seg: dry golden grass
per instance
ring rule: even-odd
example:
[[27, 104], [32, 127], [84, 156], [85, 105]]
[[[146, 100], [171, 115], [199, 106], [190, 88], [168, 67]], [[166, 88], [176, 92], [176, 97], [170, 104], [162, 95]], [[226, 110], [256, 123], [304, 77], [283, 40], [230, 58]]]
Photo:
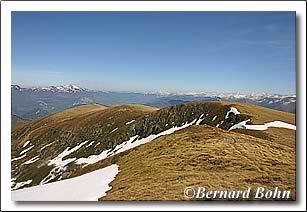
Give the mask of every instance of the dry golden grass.
[[83, 114], [100, 111], [108, 108], [107, 106], [96, 104], [89, 104], [87, 105], [83, 105], [74, 107], [51, 115], [48, 117], [51, 117], [55, 119], [60, 119], [71, 118]]
[[155, 111], [160, 109], [158, 108], [157, 108], [149, 106], [138, 104], [126, 104], [125, 106], [131, 107], [132, 109], [144, 111]]
[[290, 147], [295, 148], [296, 146], [296, 130], [287, 129], [275, 128], [270, 128], [266, 130], [267, 135], [268, 134], [271, 135], [271, 139], [270, 140], [274, 142], [289, 146]]
[[96, 104], [90, 104], [88, 105], [84, 105], [71, 108], [57, 113], [51, 114], [45, 117], [40, 118], [36, 120], [34, 120], [23, 125], [18, 126], [12, 131], [12, 135], [13, 141], [14, 139], [16, 134], [19, 134], [19, 131], [23, 131], [23, 129], [28, 128], [30, 129], [30, 132], [28, 133], [19, 140], [17, 145], [22, 146], [28, 139], [32, 137], [32, 135], [38, 134], [42, 134], [46, 133], [51, 129], [64, 124], [71, 120], [73, 120], [77, 118], [80, 119], [94, 113], [96, 113], [105, 109], [109, 107]]
[[277, 186], [281, 189], [291, 190], [291, 197], [295, 199], [295, 148], [246, 135], [227, 131], [207, 126], [193, 126], [170, 135], [161, 137], [147, 144], [138, 147], [119, 157], [108, 159], [108, 163], [118, 163], [120, 171], [115, 180], [111, 183], [112, 189], [107, 195], [99, 200], [186, 200], [183, 194], [184, 188], [190, 186], [202, 186], [212, 190], [241, 190], [250, 187], [254, 188], [261, 186], [268, 189], [272, 189]]
[[[32, 130], [33, 129], [45, 126], [46, 123], [55, 123], [64, 122], [71, 119], [81, 116], [83, 116], [103, 110], [109, 107], [105, 106], [104, 106], [96, 104], [89, 104], [87, 105], [83, 105], [71, 108], [68, 109], [63, 111], [51, 114], [45, 117], [40, 118], [27, 123], [27, 125], [31, 126]], [[17, 129], [21, 128], [24, 126], [19, 126], [15, 128]]]
[[39, 120], [46, 120], [50, 119], [54, 121], [64, 121], [67, 119], [71, 119], [77, 116], [94, 112], [100, 111], [105, 109], [109, 107], [97, 104], [89, 104], [87, 105], [83, 105], [74, 107], [60, 112], [54, 113], [42, 118], [38, 119]]
[[296, 144], [296, 131], [294, 130], [282, 128], [268, 128], [267, 130], [261, 131], [252, 130], [242, 129], [237, 129], [232, 131], [244, 134], [253, 136], [259, 138], [265, 139], [272, 142], [279, 144], [282, 144], [290, 147], [295, 148]]

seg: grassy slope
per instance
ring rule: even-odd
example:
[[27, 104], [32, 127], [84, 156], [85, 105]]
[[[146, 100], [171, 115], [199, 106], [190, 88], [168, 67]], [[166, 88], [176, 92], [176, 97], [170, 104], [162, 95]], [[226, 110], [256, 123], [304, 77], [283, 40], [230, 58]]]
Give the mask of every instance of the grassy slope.
[[[52, 159], [68, 147], [72, 147], [86, 140], [97, 139], [106, 135], [110, 138], [121, 133], [120, 129], [115, 133], [109, 134], [112, 129], [116, 126], [129, 127], [124, 123], [143, 116], [149, 112], [149, 107], [144, 108], [137, 105], [125, 105], [112, 107], [108, 107], [97, 105], [85, 105], [66, 110], [31, 122], [15, 129], [12, 133], [12, 158], [19, 157], [23, 147], [24, 143], [30, 140], [34, 148], [30, 150], [25, 158], [12, 162], [13, 176], [17, 177], [17, 181], [24, 181], [28, 179], [33, 179], [33, 185], [37, 184], [47, 175], [51, 168], [47, 164], [48, 160]], [[108, 143], [101, 143], [97, 146], [93, 145], [87, 148], [85, 147], [74, 154], [79, 154], [79, 157], [100, 153]], [[37, 155], [41, 158], [38, 162], [27, 165], [22, 164]], [[52, 144], [43, 150], [40, 148]], [[154, 107], [152, 110], [156, 110]]]
[[192, 127], [179, 131], [174, 134], [161, 137], [154, 141], [131, 150], [128, 154], [116, 158], [111, 162], [115, 162], [120, 166], [120, 171], [116, 178], [110, 185], [114, 188], [101, 200], [185, 200], [183, 193], [185, 187], [190, 186], [203, 186], [209, 189], [216, 190], [229, 189], [247, 189], [250, 185], [253, 189], [258, 186], [262, 186], [269, 189], [278, 186], [282, 189], [290, 189], [294, 195], [295, 191], [295, 149], [265, 140], [237, 133], [229, 132], [208, 126], [192, 126]]

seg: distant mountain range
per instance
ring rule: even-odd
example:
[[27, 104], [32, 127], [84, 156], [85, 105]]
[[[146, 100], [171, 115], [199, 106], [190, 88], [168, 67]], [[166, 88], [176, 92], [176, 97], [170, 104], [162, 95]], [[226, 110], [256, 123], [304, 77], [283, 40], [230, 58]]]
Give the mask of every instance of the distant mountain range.
[[16, 115], [24, 119], [34, 119], [48, 115], [48, 114], [64, 110], [79, 105], [95, 103], [104, 105], [127, 104], [142, 104], [150, 106], [162, 108], [168, 106], [180, 104], [188, 102], [206, 102], [227, 101], [248, 103], [282, 111], [294, 113], [296, 112], [296, 96], [265, 94], [248, 94], [228, 93], [206, 92], [179, 92], [175, 93], [163, 92], [122, 92], [98, 91], [81, 88], [75, 85], [66, 85], [43, 87], [23, 88], [17, 85], [11, 85], [12, 99], [12, 114]]

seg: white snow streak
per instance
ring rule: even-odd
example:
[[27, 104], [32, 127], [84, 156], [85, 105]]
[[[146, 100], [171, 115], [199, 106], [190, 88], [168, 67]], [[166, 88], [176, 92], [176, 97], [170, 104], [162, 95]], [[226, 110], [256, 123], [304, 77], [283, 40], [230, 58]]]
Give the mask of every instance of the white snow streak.
[[34, 157], [24, 163], [25, 164], [30, 164], [36, 162], [38, 159], [39, 161], [39, 156], [38, 155]]
[[95, 163], [108, 157], [120, 153], [138, 146], [149, 142], [161, 136], [166, 135], [173, 133], [178, 130], [183, 129], [192, 125], [196, 123], [197, 119], [196, 119], [189, 123], [186, 122], [183, 126], [177, 127], [173, 127], [158, 134], [154, 135], [149, 135], [148, 137], [139, 139], [137, 138], [140, 136], [136, 135], [131, 137], [126, 141], [116, 146], [113, 150], [111, 149], [106, 150], [102, 152], [98, 155], [92, 155], [86, 158], [80, 158], [75, 161], [75, 163], [79, 164], [83, 164], [83, 166], [87, 166], [87, 165]]
[[94, 148], [100, 145], [100, 142], [98, 142], [94, 147]]
[[275, 121], [266, 123], [262, 125], [247, 125], [247, 122], [251, 121], [248, 119], [232, 126], [229, 130], [237, 129], [241, 129], [258, 130], [266, 130], [270, 127], [285, 128], [289, 129], [296, 130], [296, 126], [291, 124], [279, 121]]
[[279, 121], [275, 121], [271, 122], [264, 124], [268, 127], [275, 127], [282, 128], [286, 128], [294, 130], [296, 130], [296, 126], [291, 124]]
[[119, 129], [117, 128], [113, 129], [110, 133], [112, 133], [116, 131], [117, 130]]
[[12, 158], [11, 162], [14, 161], [20, 160], [21, 159], [25, 157], [27, 155], [25, 154], [21, 156], [13, 159]]
[[88, 147], [92, 146], [95, 141], [92, 141], [91, 143], [86, 146], [87, 147]]
[[32, 149], [34, 146], [30, 146], [30, 147], [26, 149], [21, 152], [20, 151], [20, 155], [22, 155]]
[[199, 118], [196, 123], [196, 125], [198, 125], [205, 119], [201, 117], [205, 116], [204, 115], [203, 113]]
[[128, 122], [126, 122], [126, 125], [128, 125], [134, 122], [136, 120], [132, 120]]
[[23, 148], [27, 146], [30, 142], [30, 140], [28, 140], [23, 146]]
[[40, 150], [42, 150], [46, 148], [52, 144], [53, 143], [50, 143], [46, 145], [41, 148]]

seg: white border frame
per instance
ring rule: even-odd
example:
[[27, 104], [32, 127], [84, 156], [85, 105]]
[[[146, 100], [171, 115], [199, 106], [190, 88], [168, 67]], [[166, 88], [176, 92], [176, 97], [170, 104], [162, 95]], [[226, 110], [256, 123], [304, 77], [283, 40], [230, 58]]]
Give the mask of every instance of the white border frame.
[[[63, 1], [53, 2], [45, 2], [25, 1], [13, 2], [2, 1], [1, 4], [1, 205], [1, 210], [72, 210], [76, 211], [81, 210], [144, 210], [148, 209], [163, 210], [229, 210], [234, 211], [257, 210], [305, 210], [306, 208], [306, 59], [306, 2], [302, 1], [263, 1], [259, 2], [253, 1], [249, 2], [237, 1], [206, 1], [200, 2], [190, 1], [178, 1], [141, 2], [133, 1], [129, 2], [125, 1], [101, 2], [84, 1], [76, 2]], [[298, 31], [297, 42], [297, 61], [297, 90], [298, 100], [297, 123], [298, 127], [297, 136], [297, 177], [297, 195], [300, 201], [295, 203], [276, 202], [269, 204], [265, 202], [253, 203], [221, 203], [195, 202], [191, 203], [157, 202], [153, 203], [137, 202], [130, 203], [126, 202], [105, 202], [97, 204], [87, 203], [31, 203], [16, 203], [11, 201], [10, 190], [10, 156], [11, 128], [10, 124], [11, 116], [11, 96], [10, 92], [11, 76], [11, 11], [295, 11], [300, 20], [297, 24]]]

